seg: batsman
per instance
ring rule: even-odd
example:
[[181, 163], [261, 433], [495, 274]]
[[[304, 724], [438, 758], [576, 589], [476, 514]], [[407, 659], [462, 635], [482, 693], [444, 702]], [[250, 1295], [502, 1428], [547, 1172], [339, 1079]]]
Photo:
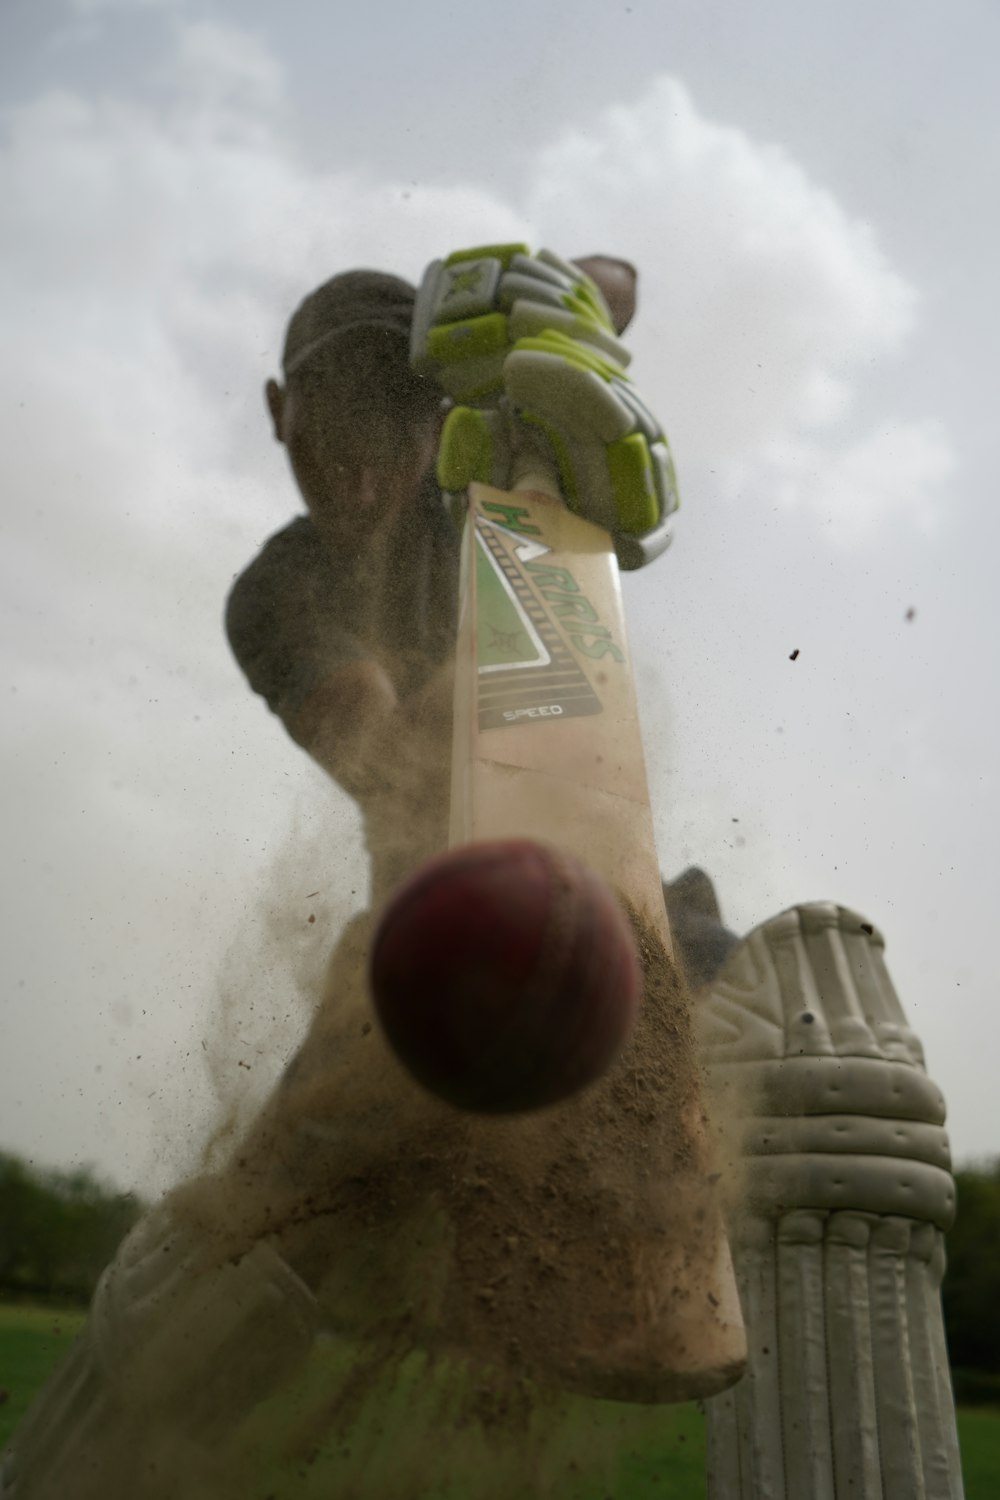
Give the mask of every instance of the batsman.
[[[208, 1463], [215, 1442], [301, 1364], [322, 1328], [372, 1337], [402, 1328], [414, 1344], [521, 1362], [532, 1377], [587, 1394], [644, 1402], [708, 1395], [710, 1500], [954, 1499], [963, 1493], [938, 1291], [954, 1201], [942, 1104], [885, 969], [881, 933], [857, 914], [828, 902], [795, 907], [740, 940], [724, 927], [711, 881], [690, 869], [663, 889], [672, 933], [658, 980], [645, 963], [646, 1002], [623, 1067], [560, 1107], [487, 1127], [415, 1086], [370, 1025], [366, 967], [374, 916], [356, 917], [337, 946], [311, 1029], [259, 1118], [221, 1171], [175, 1190], [134, 1230], [101, 1281], [84, 1336], [24, 1423], [0, 1471], [2, 1500], [109, 1495], [123, 1473], [136, 1497], [168, 1495], [177, 1434]], [[430, 268], [419, 290], [382, 272], [348, 271], [308, 295], [288, 323], [281, 378], [265, 386], [274, 437], [284, 446], [306, 511], [274, 536], [232, 587], [225, 614], [230, 646], [249, 683], [290, 735], [360, 805], [371, 864], [371, 912], [447, 842], [463, 497], [473, 485], [513, 488], [521, 453], [544, 463], [573, 513], [605, 534], [622, 569], [661, 564], [678, 498], [666, 436], [630, 380], [622, 336], [636, 311], [637, 273], [626, 261], [599, 254], [569, 262], [522, 245], [463, 250]], [[508, 1258], [531, 1234], [565, 1248], [540, 1304]], [[715, 1162], [704, 1153], [703, 1070], [712, 1103]], [[498, 1242], [509, 1260], [482, 1287]], [[518, 1204], [535, 1228], [509, 1233]], [[584, 1221], [573, 1206], [601, 1202], [600, 1214]], [[656, 1069], [663, 1047], [669, 1024], [671, 1065]], [[699, 1026], [685, 1038], [690, 994]]]

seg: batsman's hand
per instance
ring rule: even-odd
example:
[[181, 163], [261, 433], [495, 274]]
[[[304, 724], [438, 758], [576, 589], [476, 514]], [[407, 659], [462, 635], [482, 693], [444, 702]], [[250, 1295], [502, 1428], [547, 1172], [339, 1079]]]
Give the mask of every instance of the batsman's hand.
[[456, 403], [443, 429], [438, 474], [443, 489], [458, 493], [474, 480], [509, 488], [515, 455], [526, 446], [542, 453], [557, 471], [564, 497], [572, 510], [612, 532], [622, 568], [638, 568], [660, 554], [670, 542], [669, 520], [679, 502], [668, 440], [626, 376], [629, 354], [616, 337], [608, 308], [596, 283], [582, 271], [544, 250], [533, 256], [520, 244], [461, 252], [429, 266], [417, 297], [411, 351], [415, 369], [434, 376]]

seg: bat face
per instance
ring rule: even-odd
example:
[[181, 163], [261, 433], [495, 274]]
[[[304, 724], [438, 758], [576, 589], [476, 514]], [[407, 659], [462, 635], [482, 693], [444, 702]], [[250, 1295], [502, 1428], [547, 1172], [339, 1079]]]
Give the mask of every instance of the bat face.
[[[600, 875], [637, 915], [644, 953], [672, 952], [655, 843], [615, 553], [608, 532], [569, 513], [559, 498], [533, 489], [528, 479], [522, 492], [471, 485], [464, 537], [456, 670], [450, 842], [530, 837], [567, 849]], [[599, 1091], [616, 1086], [613, 1071], [595, 1085], [600, 1126], [616, 1180], [645, 1169], [638, 1216], [619, 1232], [613, 1314], [599, 1332], [584, 1328], [588, 1312], [602, 1303], [596, 1284], [565, 1266], [566, 1285], [576, 1296], [571, 1324], [581, 1389], [622, 1399], [679, 1400], [715, 1393], [740, 1376], [746, 1352], [739, 1300], [713, 1179], [694, 1039], [684, 990], [658, 983], [654, 956], [634, 1042], [639, 1051], [622, 1059], [620, 1080], [637, 1078], [657, 1047], [667, 1056], [671, 1082], [659, 1076], [647, 1118], [649, 1134], [614, 1159], [614, 1120], [626, 1117], [635, 1100], [609, 1107]], [[581, 1098], [574, 1139], [594, 1125]], [[652, 1194], [671, 1207], [654, 1223]]]
[[669, 951], [670, 941], [652, 828], [647, 780], [614, 549], [608, 533], [570, 513], [559, 500], [538, 492], [503, 491], [472, 485], [463, 547], [460, 620], [457, 657], [450, 843], [523, 835], [560, 845], [594, 868], [658, 933]]

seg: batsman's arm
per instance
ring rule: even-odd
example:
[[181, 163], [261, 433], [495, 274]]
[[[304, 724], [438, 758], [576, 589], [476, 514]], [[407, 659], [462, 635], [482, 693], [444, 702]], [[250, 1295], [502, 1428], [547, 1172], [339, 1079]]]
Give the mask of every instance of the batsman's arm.
[[396, 691], [385, 668], [338, 623], [315, 529], [300, 520], [272, 537], [248, 568], [237, 578], [226, 601], [225, 628], [230, 647], [254, 692], [262, 696], [294, 741], [314, 757], [352, 796], [364, 795], [372, 772], [364, 750], [371, 739], [376, 743], [398, 706]]
[[407, 748], [414, 743], [414, 732], [431, 717], [434, 705], [448, 699], [449, 687], [438, 687], [434, 675], [422, 690], [402, 700], [384, 663], [339, 624], [339, 613], [330, 597], [331, 579], [312, 529], [299, 521], [272, 538], [248, 569], [236, 581], [227, 600], [225, 626], [231, 648], [254, 691], [263, 697], [290, 735], [348, 793], [363, 804], [407, 775]]
[[384, 766], [384, 745], [392, 736], [400, 707], [397, 692], [385, 668], [371, 656], [345, 663], [324, 675], [301, 701], [279, 702], [275, 708], [292, 739], [311, 756], [340, 785], [356, 799], [364, 799], [376, 788]]

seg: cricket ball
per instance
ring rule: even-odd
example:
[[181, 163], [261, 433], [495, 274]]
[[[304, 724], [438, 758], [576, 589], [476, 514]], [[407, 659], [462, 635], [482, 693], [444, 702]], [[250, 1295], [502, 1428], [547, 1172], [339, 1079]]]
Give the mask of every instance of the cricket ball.
[[394, 1051], [419, 1082], [452, 1105], [472, 1111], [503, 1113], [537, 1109], [563, 1100], [601, 1077], [618, 1054], [637, 1019], [641, 990], [640, 969], [632, 931], [617, 900], [603, 881], [575, 858], [539, 842], [521, 839], [466, 844], [427, 861], [395, 891], [373, 935], [369, 980], [378, 1018]]

